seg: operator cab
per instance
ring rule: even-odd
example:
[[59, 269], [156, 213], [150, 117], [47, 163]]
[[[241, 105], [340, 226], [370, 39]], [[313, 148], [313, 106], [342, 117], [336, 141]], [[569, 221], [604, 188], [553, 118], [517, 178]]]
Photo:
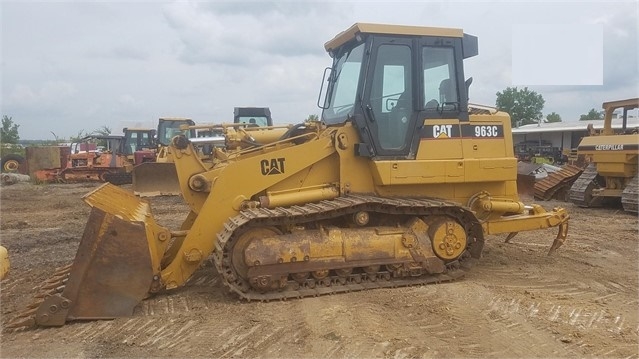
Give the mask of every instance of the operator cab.
[[248, 127], [262, 127], [273, 126], [273, 123], [271, 115], [270, 108], [266, 107], [234, 107], [234, 124], [247, 124]]
[[415, 158], [425, 120], [431, 119], [454, 119], [468, 122], [468, 88], [470, 81], [464, 82], [463, 59], [477, 55], [477, 38], [454, 29], [357, 23], [324, 45], [333, 59], [332, 67], [325, 74], [328, 83], [323, 107], [322, 121], [328, 125], [341, 124], [348, 120], [352, 121], [359, 132], [362, 143], [357, 146], [357, 155], [381, 159], [400, 158]]
[[151, 149], [155, 147], [155, 138], [156, 130], [152, 129], [140, 129], [124, 128], [123, 131], [124, 135], [123, 144], [121, 150], [123, 154], [128, 155], [132, 155], [136, 152]]
[[170, 144], [171, 139], [175, 136], [180, 135], [185, 135], [188, 139], [196, 137], [195, 129], [186, 130], [182, 130], [180, 126], [186, 125], [190, 126], [194, 126], [195, 124], [193, 120], [186, 118], [175, 118], [167, 117], [165, 118], [160, 118], [158, 123], [157, 138], [158, 145], [167, 146]]

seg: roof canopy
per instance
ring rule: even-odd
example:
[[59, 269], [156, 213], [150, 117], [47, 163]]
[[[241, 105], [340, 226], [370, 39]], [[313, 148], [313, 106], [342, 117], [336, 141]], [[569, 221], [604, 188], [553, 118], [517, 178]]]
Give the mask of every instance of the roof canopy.
[[456, 37], [460, 38], [464, 36], [463, 31], [464, 30], [452, 28], [442, 28], [415, 26], [395, 25], [383, 24], [361, 23], [355, 23], [351, 27], [335, 36], [333, 39], [324, 44], [326, 51], [334, 49], [353, 39], [359, 33], [363, 34], [366, 33], [403, 35], [424, 36], [433, 36]]

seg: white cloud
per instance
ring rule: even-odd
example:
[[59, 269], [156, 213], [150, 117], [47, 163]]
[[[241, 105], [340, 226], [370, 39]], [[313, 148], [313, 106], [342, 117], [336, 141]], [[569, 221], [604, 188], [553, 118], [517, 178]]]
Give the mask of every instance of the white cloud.
[[61, 81], [44, 82], [42, 85], [35, 89], [28, 85], [22, 84], [17, 84], [10, 92], [6, 106], [40, 106], [55, 107], [58, 103], [74, 96], [78, 92], [72, 84]]
[[603, 25], [530, 24], [532, 25], [516, 25], [512, 31], [512, 45], [513, 83], [520, 85], [603, 85]]
[[[179, 57], [187, 63], [194, 64], [202, 63], [214, 65], [247, 66], [256, 66], [269, 62], [271, 57], [284, 56], [303, 56], [311, 54], [319, 55], [323, 53], [321, 46], [313, 41], [317, 36], [326, 32], [323, 19], [314, 11], [298, 12], [292, 11], [300, 6], [293, 3], [282, 3], [292, 6], [260, 6], [268, 4], [257, 2], [242, 3], [242, 7], [225, 3], [207, 3], [175, 2], [165, 6], [164, 13], [168, 23], [176, 32], [182, 42]], [[295, 13], [296, 18], [289, 18], [291, 12]], [[330, 5], [325, 9], [330, 10]]]
[[18, 105], [16, 106], [25, 105], [36, 105], [38, 96], [29, 86], [21, 84], [17, 84], [9, 94], [8, 101], [4, 101], [4, 106]]

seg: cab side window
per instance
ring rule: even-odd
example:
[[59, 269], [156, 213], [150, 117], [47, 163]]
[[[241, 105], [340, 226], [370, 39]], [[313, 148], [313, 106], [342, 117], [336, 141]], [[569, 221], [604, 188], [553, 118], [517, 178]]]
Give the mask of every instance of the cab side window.
[[423, 74], [424, 84], [424, 109], [441, 111], [452, 110], [458, 111], [460, 106], [457, 85], [454, 57], [454, 51], [452, 47], [435, 47], [427, 46], [422, 49]]

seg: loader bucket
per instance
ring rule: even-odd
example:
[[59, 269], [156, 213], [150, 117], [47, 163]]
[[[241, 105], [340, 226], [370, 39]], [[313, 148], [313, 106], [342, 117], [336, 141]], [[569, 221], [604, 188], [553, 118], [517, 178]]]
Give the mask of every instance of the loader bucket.
[[132, 184], [133, 192], [140, 197], [146, 197], [168, 195], [179, 195], [181, 192], [176, 169], [174, 163], [170, 162], [148, 162], [135, 166], [133, 169]]
[[153, 281], [159, 270], [158, 251], [154, 241], [157, 235], [165, 236], [164, 229], [158, 226], [152, 218], [149, 205], [129, 192], [107, 183], [83, 197], [85, 201], [92, 209], [74, 260], [71, 265], [60, 269], [51, 279], [42, 285], [34, 303], [26, 313], [21, 314], [8, 324], [8, 328], [18, 328], [36, 325], [51, 326], [60, 326], [71, 320], [94, 319], [109, 319], [132, 315], [135, 308], [148, 293]]

